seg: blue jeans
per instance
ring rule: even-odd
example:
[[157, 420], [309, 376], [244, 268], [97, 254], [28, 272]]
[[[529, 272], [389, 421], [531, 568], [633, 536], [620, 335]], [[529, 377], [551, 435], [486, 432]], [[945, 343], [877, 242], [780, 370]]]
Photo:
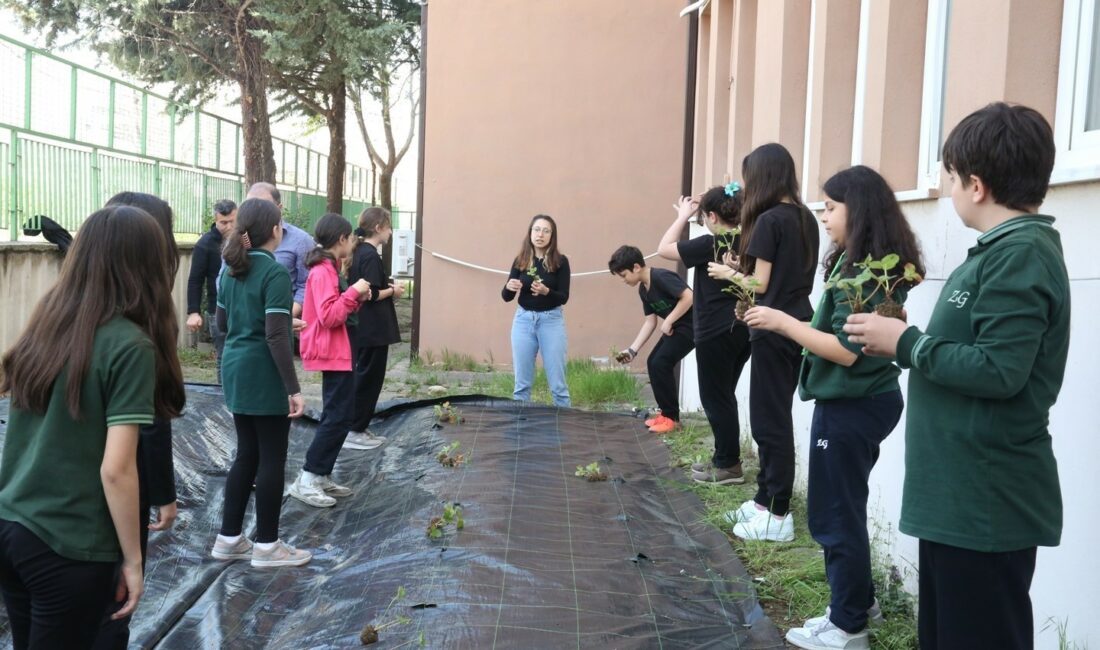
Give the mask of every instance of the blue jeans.
[[530, 401], [536, 370], [536, 355], [541, 351], [543, 362], [554, 403], [558, 407], [569, 407], [571, 403], [566, 379], [567, 337], [562, 308], [539, 312], [517, 307], [511, 333], [511, 341], [515, 381], [513, 399], [523, 401]]

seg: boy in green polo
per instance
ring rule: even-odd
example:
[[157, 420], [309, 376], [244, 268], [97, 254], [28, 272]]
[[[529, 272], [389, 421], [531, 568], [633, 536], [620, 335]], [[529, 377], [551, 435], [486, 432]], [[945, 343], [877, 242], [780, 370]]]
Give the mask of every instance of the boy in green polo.
[[906, 466], [900, 531], [919, 538], [919, 636], [922, 649], [975, 648], [1033, 648], [1033, 620], [1029, 593], [1038, 546], [1058, 546], [1062, 527], [1061, 493], [1047, 418], [1063, 381], [1069, 343], [1070, 288], [1058, 232], [1052, 226], [1054, 218], [1036, 213], [1047, 192], [1056, 152], [1050, 125], [1036, 110], [997, 102], [967, 116], [950, 134], [943, 147], [943, 163], [952, 180], [951, 199], [964, 224], [982, 233], [964, 261], [948, 278], [925, 331], [891, 319], [867, 315], [850, 316], [845, 331], [869, 353], [896, 357], [900, 366], [910, 369], [906, 429]]

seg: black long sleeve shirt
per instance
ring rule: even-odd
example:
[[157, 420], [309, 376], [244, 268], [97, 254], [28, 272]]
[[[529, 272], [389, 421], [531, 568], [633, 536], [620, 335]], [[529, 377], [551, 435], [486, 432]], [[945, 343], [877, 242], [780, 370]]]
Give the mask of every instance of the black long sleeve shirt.
[[217, 291], [216, 282], [222, 265], [221, 250], [223, 239], [221, 234], [214, 225], [210, 230], [202, 235], [194, 247], [188, 280], [187, 297], [187, 314], [199, 313], [202, 300], [202, 289], [205, 282], [207, 290], [207, 314], [215, 314], [217, 298]]
[[528, 269], [512, 268], [508, 279], [519, 279], [523, 284], [523, 288], [518, 292], [509, 291], [506, 287], [502, 289], [502, 297], [504, 301], [510, 302], [519, 294], [519, 306], [530, 311], [548, 311], [566, 304], [569, 298], [571, 272], [567, 257], [563, 255], [559, 267], [553, 272], [546, 271], [541, 259], [535, 258], [534, 264], [537, 274], [541, 278], [543, 284], [551, 291], [546, 295], [536, 295], [532, 293], [530, 288], [534, 278], [528, 274]]

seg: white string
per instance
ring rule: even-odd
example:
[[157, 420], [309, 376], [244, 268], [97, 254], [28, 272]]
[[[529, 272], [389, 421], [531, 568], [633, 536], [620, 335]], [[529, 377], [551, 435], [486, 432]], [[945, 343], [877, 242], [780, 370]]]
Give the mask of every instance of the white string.
[[[500, 270], [487, 267], [468, 262], [430, 250], [417, 243], [416, 247], [436, 258], [458, 265], [473, 269], [496, 274], [506, 275], [510, 275], [510, 270]], [[576, 277], [609, 274], [608, 270], [604, 269], [599, 271], [591, 271], [575, 273], [571, 273], [571, 277]], [[642, 258], [647, 260], [655, 257], [659, 254], [655, 252]]]

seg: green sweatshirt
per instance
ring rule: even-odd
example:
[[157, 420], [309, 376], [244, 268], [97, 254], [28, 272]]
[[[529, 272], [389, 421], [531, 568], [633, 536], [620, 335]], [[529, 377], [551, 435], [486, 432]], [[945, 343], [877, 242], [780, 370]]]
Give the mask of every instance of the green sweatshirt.
[[906, 430], [906, 466], [900, 531], [919, 538], [982, 552], [1000, 552], [1059, 544], [1062, 524], [1061, 493], [1047, 417], [1061, 387], [1068, 353], [1070, 321], [1070, 288], [1059, 236], [1050, 217], [1030, 214], [1008, 220], [981, 235], [962, 265], [950, 275], [932, 314], [926, 333], [910, 326], [898, 342], [897, 359], [902, 368], [910, 368]]

